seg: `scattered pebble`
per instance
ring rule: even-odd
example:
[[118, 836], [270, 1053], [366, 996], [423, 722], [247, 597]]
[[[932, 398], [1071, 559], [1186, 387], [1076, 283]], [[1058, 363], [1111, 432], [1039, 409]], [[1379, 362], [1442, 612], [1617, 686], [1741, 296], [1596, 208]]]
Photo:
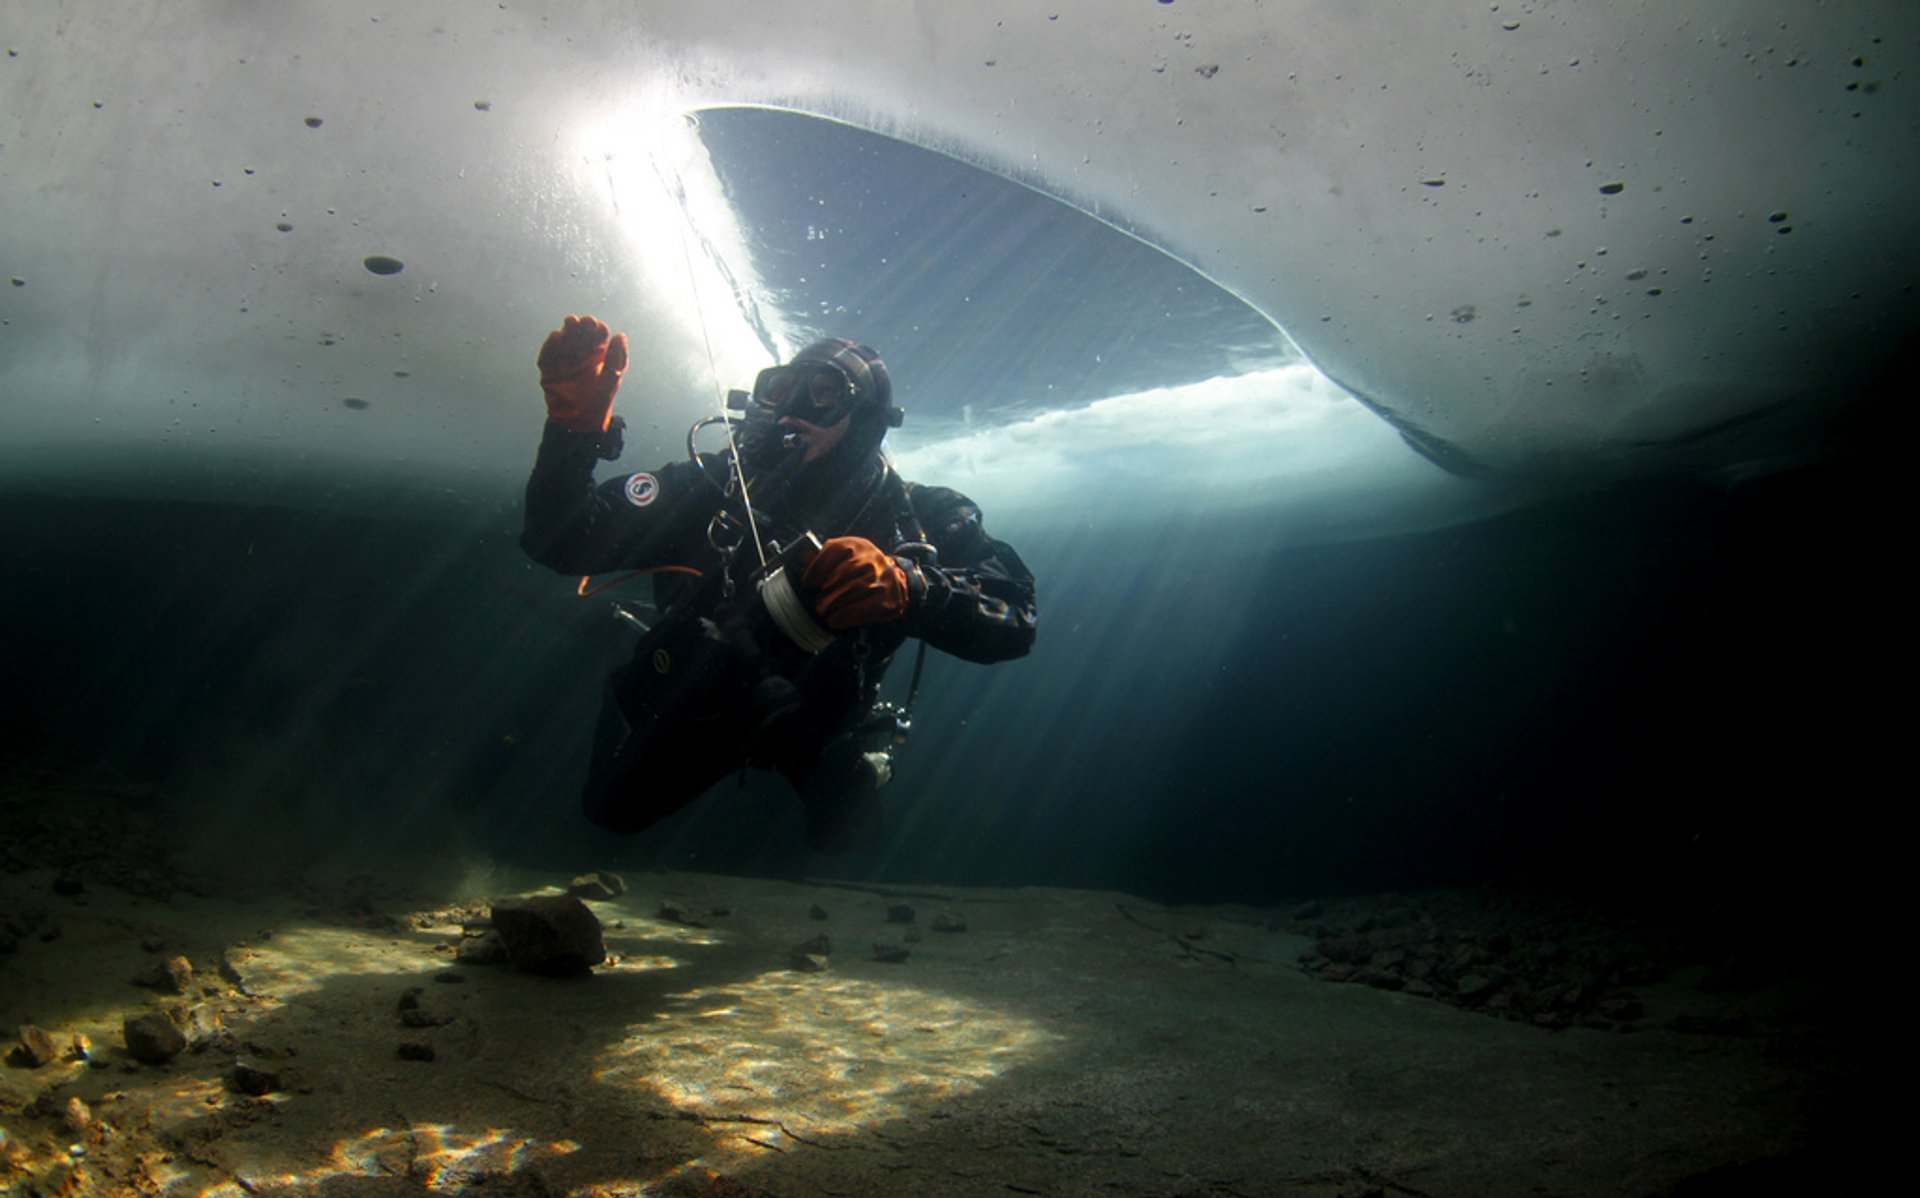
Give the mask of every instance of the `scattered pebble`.
[[430, 1042], [415, 1040], [399, 1042], [397, 1054], [401, 1059], [425, 1062], [435, 1061], [435, 1050]]
[[671, 903], [662, 903], [656, 918], [684, 926], [698, 928], [707, 928], [708, 924], [694, 917], [679, 905]]
[[[604, 871], [593, 871], [575, 877], [567, 888], [567, 893], [588, 901], [603, 901], [625, 895], [627, 888], [623, 880], [619, 875]], [[368, 259], [370, 270], [374, 259]], [[376, 271], [376, 273], [394, 273], [389, 271]]]
[[18, 1038], [20, 1054], [30, 1068], [39, 1068], [57, 1059], [59, 1051], [52, 1036], [36, 1025], [26, 1025], [19, 1029]]
[[892, 963], [904, 963], [910, 955], [910, 949], [904, 945], [882, 942], [876, 942], [873, 946], [874, 959], [879, 962]]
[[281, 1089], [280, 1075], [276, 1071], [262, 1067], [243, 1058], [236, 1061], [229, 1075], [229, 1083], [234, 1092], [255, 1097], [261, 1097]]
[[497, 932], [489, 928], [477, 934], [463, 938], [455, 955], [456, 963], [469, 966], [484, 966], [504, 963], [508, 958], [507, 947]]
[[139, 1061], [149, 1064], [163, 1064], [171, 1060], [187, 1047], [187, 1038], [169, 1015], [157, 1012], [150, 1012], [126, 1018], [123, 1023], [123, 1038], [129, 1054]]
[[368, 271], [377, 275], [386, 276], [396, 275], [404, 269], [404, 263], [400, 260], [391, 256], [376, 254], [363, 258], [363, 265]]

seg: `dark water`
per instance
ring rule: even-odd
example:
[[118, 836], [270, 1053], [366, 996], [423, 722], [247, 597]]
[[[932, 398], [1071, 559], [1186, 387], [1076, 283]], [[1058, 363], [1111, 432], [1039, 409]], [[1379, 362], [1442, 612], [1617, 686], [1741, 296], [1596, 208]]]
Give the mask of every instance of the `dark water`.
[[682, 815], [631, 840], [596, 832], [574, 808], [600, 679], [632, 642], [605, 606], [520, 557], [514, 499], [486, 512], [418, 512], [387, 518], [149, 502], [9, 496], [0, 506], [8, 568], [1, 628], [10, 695], [0, 752], [14, 773], [70, 777], [104, 764], [142, 784], [211, 852], [296, 862], [449, 847], [555, 869], [660, 865], [762, 874], [1107, 888], [1171, 900], [1272, 902], [1324, 894], [1535, 877], [1601, 897], [1648, 900], [1758, 933], [1768, 919], [1814, 922], [1888, 884], [1908, 706], [1896, 694], [1906, 604], [1886, 574], [1894, 500], [1884, 473], [1852, 466], [1768, 478], [1732, 489], [1650, 483], [1417, 537], [1272, 551], [1258, 520], [1194, 516], [1118, 531], [988, 526], [1017, 545], [1040, 577], [1043, 628], [1033, 657], [989, 669], [933, 654], [882, 838], [845, 859], [814, 858], [801, 846], [798, 806], [773, 779], [719, 788]]

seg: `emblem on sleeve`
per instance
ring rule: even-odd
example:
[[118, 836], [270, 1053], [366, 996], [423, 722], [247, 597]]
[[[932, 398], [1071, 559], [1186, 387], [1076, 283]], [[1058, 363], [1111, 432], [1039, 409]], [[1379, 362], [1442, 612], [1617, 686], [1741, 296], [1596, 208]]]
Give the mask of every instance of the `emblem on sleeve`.
[[643, 472], [631, 475], [625, 482], [625, 494], [630, 503], [637, 507], [644, 507], [650, 505], [657, 499], [660, 489], [657, 478], [653, 474]]

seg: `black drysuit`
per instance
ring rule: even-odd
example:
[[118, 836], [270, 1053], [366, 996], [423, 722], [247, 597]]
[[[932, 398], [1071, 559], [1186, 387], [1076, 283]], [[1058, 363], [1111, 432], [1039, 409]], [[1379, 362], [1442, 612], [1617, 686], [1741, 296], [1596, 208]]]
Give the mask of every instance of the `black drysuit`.
[[[549, 422], [528, 484], [521, 545], [533, 559], [561, 573], [586, 575], [679, 566], [653, 576], [659, 621], [641, 639], [630, 662], [610, 676], [583, 801], [588, 818], [617, 832], [639, 831], [688, 803], [746, 765], [783, 772], [807, 805], [810, 844], [835, 849], [870, 815], [880, 777], [862, 755], [886, 744], [869, 719], [884, 670], [909, 636], [966, 660], [988, 663], [1024, 656], [1035, 636], [1034, 579], [1012, 548], [985, 535], [977, 507], [958, 491], [903, 482], [879, 453], [838, 450], [807, 466], [748, 478], [761, 542], [792, 548], [804, 537], [863, 536], [899, 559], [909, 578], [909, 605], [904, 619], [838, 632], [826, 648], [808, 655], [774, 625], [754, 584], [760, 563], [726, 459], [706, 455], [594, 484], [602, 434], [570, 431]], [[904, 548], [917, 542], [932, 545], [935, 555]]]

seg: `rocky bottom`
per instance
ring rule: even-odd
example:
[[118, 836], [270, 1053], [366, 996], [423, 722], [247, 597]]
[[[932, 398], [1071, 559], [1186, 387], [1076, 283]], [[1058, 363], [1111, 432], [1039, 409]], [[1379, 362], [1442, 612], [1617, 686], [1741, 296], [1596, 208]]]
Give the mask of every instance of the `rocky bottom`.
[[901, 888], [604, 870], [541, 877], [478, 862], [421, 863], [345, 878], [195, 876], [172, 868], [142, 817], [143, 797], [97, 789], [0, 798], [0, 1020], [16, 1035], [0, 1079], [0, 1185], [10, 1195], [506, 1195], [627, 1196], [980, 1195], [1693, 1195], [1749, 1189], [1756, 1178], [1842, 1179], [1864, 1165], [1831, 1139], [1855, 1051], [1819, 982], [1734, 968], [1667, 928], [1507, 889], [1317, 899], [1285, 909], [1162, 906], [1121, 895], [1044, 889]]

